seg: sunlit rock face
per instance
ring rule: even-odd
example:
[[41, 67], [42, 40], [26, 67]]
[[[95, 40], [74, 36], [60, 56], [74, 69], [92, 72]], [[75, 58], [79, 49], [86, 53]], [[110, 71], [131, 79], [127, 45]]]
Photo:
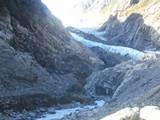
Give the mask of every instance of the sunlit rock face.
[[104, 6], [109, 5], [109, 4], [111, 0], [81, 0], [77, 3], [76, 7], [79, 7], [83, 9], [83, 11], [86, 11], [90, 9], [96, 9], [97, 12], [101, 10]]
[[124, 120], [122, 119], [129, 120], [141, 120], [139, 119], [139, 115], [138, 111], [139, 113], [139, 108], [135, 107], [136, 108], [127, 108], [129, 107], [125, 108], [116, 112], [117, 113], [114, 113], [103, 118], [100, 120]]
[[[107, 113], [105, 116], [105, 112], [103, 117], [99, 117], [98, 114], [96, 117], [89, 119], [85, 116], [84, 116], [86, 120], [159, 120], [160, 114], [159, 115], [160, 111], [158, 106], [144, 106], [143, 108], [135, 107], [125, 107], [121, 109], [117, 110], [117, 111], [107, 115]], [[80, 116], [79, 118], [80, 115], [80, 114], [76, 116], [76, 119], [81, 120]], [[62, 120], [71, 120], [69, 119], [65, 118]], [[95, 110], [95, 112], [99, 112], [101, 111]], [[70, 119], [73, 120], [75, 119]], [[102, 112], [101, 114], [103, 114]]]

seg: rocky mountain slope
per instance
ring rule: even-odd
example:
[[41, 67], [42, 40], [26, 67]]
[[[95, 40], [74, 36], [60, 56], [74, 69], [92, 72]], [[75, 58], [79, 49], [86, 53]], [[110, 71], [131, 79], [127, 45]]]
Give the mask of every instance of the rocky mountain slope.
[[[121, 119], [130, 120], [158, 120], [159, 118], [159, 105], [160, 105], [159, 100], [159, 93], [160, 95], [159, 86], [160, 82], [158, 77], [159, 73], [159, 60], [153, 60], [155, 61], [150, 60], [152, 61], [138, 62], [129, 61], [118, 65], [112, 68], [106, 68], [106, 69], [99, 72], [95, 73], [88, 78], [88, 82], [85, 87], [87, 94], [91, 95], [92, 96], [111, 96], [111, 100], [106, 105], [101, 108], [96, 109], [88, 111], [84, 111], [77, 114], [74, 114], [63, 119], [64, 120], [83, 120], [84, 118], [87, 120], [123, 120]], [[144, 114], [143, 110], [145, 110]]]
[[124, 2], [113, 4], [109, 5], [111, 6], [107, 6], [102, 10], [104, 10], [104, 14], [110, 13], [110, 17], [108, 14], [109, 19], [108, 20], [101, 28], [101, 30], [105, 30], [106, 32], [104, 36], [107, 36], [107, 39], [109, 43], [114, 44], [132, 47], [141, 50], [149, 49], [153, 49], [155, 48], [159, 49], [159, 37], [160, 39], [159, 32], [159, 9], [160, 3], [159, 5], [159, 0], [141, 0], [136, 2], [136, 4], [130, 5], [126, 5], [128, 4], [123, 5], [123, 3], [128, 3], [124, 1]]
[[160, 37], [158, 32], [151, 26], [146, 25], [144, 22], [143, 16], [140, 14], [134, 13], [130, 15], [124, 22], [120, 22], [117, 18], [116, 16], [111, 16], [109, 19], [101, 29], [105, 31], [106, 33], [103, 35], [107, 38], [108, 44], [120, 45], [130, 47], [141, 50], [148, 50], [159, 49], [159, 37]]
[[[159, 32], [160, 34], [159, 27], [159, 8], [160, 4], [159, 0], [111, 0], [107, 2], [105, 1], [102, 2], [101, 0], [97, 0], [97, 1], [91, 1], [89, 7], [85, 8], [84, 9], [85, 13], [83, 15], [87, 17], [89, 13], [95, 13], [91, 19], [93, 19], [96, 21], [97, 25], [101, 26], [99, 30], [99, 27], [98, 30], [105, 34], [101, 35], [103, 36], [107, 43], [108, 44], [125, 46], [130, 47], [141, 50], [146, 50], [150, 49], [151, 50], [155, 49], [159, 49], [159, 39], [160, 37]], [[96, 7], [100, 8], [101, 9], [96, 9]], [[98, 3], [94, 5], [94, 2]], [[88, 5], [87, 2], [86, 5]]]
[[[91, 74], [94, 71], [102, 68], [104, 64], [99, 58], [88, 49], [81, 44], [73, 40], [69, 33], [66, 31], [61, 23], [56, 17], [52, 16], [48, 9], [42, 4], [40, 0], [1, 0], [0, 3], [0, 64], [0, 109], [15, 108], [29, 108], [35, 105], [42, 105], [56, 104], [61, 101], [65, 103], [73, 100], [71, 95], [69, 100], [67, 96], [72, 92], [72, 94], [76, 93], [80, 93], [81, 89], [85, 82], [85, 78]], [[80, 98], [75, 98], [76, 99], [82, 99]]]
[[[25, 110], [38, 109], [38, 118], [47, 113], [51, 113], [51, 116], [57, 115], [55, 108], [44, 108], [40, 109], [40, 107], [56, 106], [62, 108], [64, 104], [72, 103], [66, 107], [78, 106], [78, 109], [74, 109], [75, 113], [67, 116], [61, 116], [60, 119], [67, 120], [155, 120], [153, 117], [160, 118], [159, 113], [160, 104], [159, 100], [160, 90], [160, 56], [159, 49], [160, 45], [159, 38], [159, 14], [160, 4], [159, 0], [85, 0], [79, 0], [75, 6], [82, 8], [82, 11], [91, 19], [90, 13], [98, 17], [97, 24], [104, 23], [99, 29], [77, 29], [72, 27], [64, 28], [60, 20], [53, 16], [47, 8], [42, 4], [40, 0], [0, 0], [0, 119], [18, 120], [21, 119], [32, 120], [37, 118], [37, 113], [31, 113]], [[98, 99], [106, 101], [104, 105], [89, 106], [85, 107], [79, 103], [90, 103]], [[43, 119], [53, 119], [47, 117]], [[83, 111], [76, 111], [80, 109]], [[73, 109], [67, 109], [72, 111]], [[100, 106], [100, 108], [95, 107]]]
[[[158, 120], [160, 117], [159, 88], [159, 64], [159, 58], [156, 58], [156, 60], [151, 60], [131, 61], [123, 62], [118, 65], [111, 67], [105, 69], [94, 73], [87, 78], [87, 82], [85, 86], [85, 93], [89, 96], [94, 98], [98, 96], [101, 97], [110, 97], [111, 99], [104, 107], [88, 111], [79, 112], [79, 113], [68, 116], [63, 120], [83, 120], [84, 118], [87, 120], [145, 120]], [[136, 49], [146, 53], [151, 50], [153, 54], [154, 53], [159, 52], [159, 13], [160, 7], [159, 0], [138, 0], [140, 1], [121, 0], [115, 1], [113, 0], [107, 5], [102, 9], [103, 15], [107, 14], [106, 15], [106, 19], [108, 16], [108, 20], [97, 30], [91, 29], [84, 29], [76, 30], [69, 28], [70, 32], [74, 35], [85, 38], [80, 41], [91, 48], [93, 46], [92, 42], [98, 42], [95, 46], [99, 48], [103, 48], [104, 51], [101, 51], [100, 54], [104, 52], [107, 49], [101, 46], [106, 45], [114, 45], [118, 47], [123, 46]], [[96, 38], [98, 39], [88, 39], [91, 38]], [[107, 51], [111, 51], [108, 48]], [[123, 53], [120, 50], [119, 53]], [[137, 52], [137, 56], [139, 55]]]

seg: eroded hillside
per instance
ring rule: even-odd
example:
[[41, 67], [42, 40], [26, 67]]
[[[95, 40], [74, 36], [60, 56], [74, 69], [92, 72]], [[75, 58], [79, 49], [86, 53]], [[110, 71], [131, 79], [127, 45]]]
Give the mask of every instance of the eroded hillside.
[[84, 22], [95, 19], [88, 26], [94, 24], [94, 26], [101, 25], [97, 29], [91, 28], [88, 29], [84, 28], [79, 29], [71, 27], [66, 28], [62, 25], [61, 21], [51, 14], [47, 7], [39, 0], [0, 0], [0, 113], [0, 119], [15, 120], [25, 119], [26, 120], [60, 119], [67, 120], [123, 120], [153, 120], [153, 117], [160, 118], [159, 110], [160, 80], [160, 54], [159, 50], [160, 46], [160, 25], [159, 16], [160, 4], [159, 0], [78, 0], [73, 4], [80, 9], [83, 16]]
[[[73, 100], [66, 97], [66, 95], [71, 97], [75, 93], [81, 93], [82, 87], [85, 82], [85, 78], [91, 74], [93, 70], [94, 71], [101, 68], [103, 66], [103, 62], [99, 59], [88, 49], [81, 44], [73, 40], [73, 39], [70, 35], [64, 28], [60, 21], [50, 13], [48, 9], [42, 4], [40, 0], [1, 0], [0, 3], [0, 47], [1, 51], [0, 58], [0, 72], [0, 110], [14, 107], [15, 109], [24, 108], [29, 108], [33, 106], [39, 105], [56, 104], [62, 100], [59, 99], [63, 98], [62, 103], [70, 102]], [[81, 101], [81, 97], [75, 98]]]

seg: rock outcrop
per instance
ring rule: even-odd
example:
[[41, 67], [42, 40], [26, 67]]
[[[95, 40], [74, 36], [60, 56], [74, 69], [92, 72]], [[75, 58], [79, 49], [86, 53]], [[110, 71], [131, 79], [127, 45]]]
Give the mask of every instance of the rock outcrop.
[[105, 67], [108, 68], [108, 67], [112, 67], [125, 61], [127, 61], [131, 59], [130, 57], [126, 56], [122, 56], [121, 54], [109, 52], [110, 51], [105, 51], [105, 50], [99, 47], [92, 47], [91, 50], [105, 63]]
[[152, 50], [159, 49], [160, 45], [159, 44], [160, 37], [159, 20], [159, 10], [160, 2], [156, 0], [119, 0], [115, 3], [112, 3], [115, 1], [111, 1], [111, 3], [103, 9], [104, 13], [103, 15], [107, 18], [108, 18], [107, 22], [104, 23], [100, 29], [101, 30], [106, 32], [105, 37], [109, 44], [119, 45], [126, 46], [141, 50]]
[[89, 95], [93, 97], [98, 96], [107, 96], [112, 97], [118, 86], [123, 82], [125, 74], [127, 74], [127, 71], [132, 68], [136, 64], [134, 63], [133, 63], [129, 61], [130, 62], [125, 62], [114, 67], [110, 67], [98, 72], [93, 73], [92, 75], [88, 77], [87, 81], [88, 81], [85, 86], [85, 90], [87, 95]]
[[71, 92], [80, 92], [85, 82], [85, 78], [91, 74], [94, 71], [100, 69], [104, 65], [102, 61], [95, 56], [92, 52], [81, 44], [73, 40], [69, 33], [65, 30], [61, 22], [49, 12], [49, 10], [42, 4], [40, 0], [1, 0], [0, 3], [0, 67], [0, 109], [6, 109], [12, 107], [16, 108], [21, 107], [30, 107], [33, 105], [56, 104], [58, 100], [62, 97], [62, 103], [66, 101], [72, 101], [72, 97], [63, 98]]
[[[158, 87], [160, 83], [158, 79], [157, 79], [159, 72], [158, 68], [159, 69], [158, 65], [160, 64], [159, 61], [160, 60], [148, 60], [150, 61], [140, 62], [134, 62], [132, 61], [124, 62], [114, 67], [108, 68], [107, 68], [104, 70], [97, 72], [93, 73], [89, 78], [88, 76], [88, 82], [85, 87], [86, 88], [86, 92], [90, 94], [91, 95], [95, 95], [111, 96], [113, 100], [114, 99], [118, 99], [117, 101], [119, 102], [124, 101], [127, 103], [130, 99], [132, 103], [134, 101], [133, 98], [136, 100], [136, 97], [139, 97], [144, 96], [145, 93], [150, 93], [148, 92], [153, 90], [151, 89], [159, 89], [156, 87]], [[139, 102], [144, 100], [146, 99], [141, 99], [140, 101], [138, 98]]]
[[[116, 66], [117, 67], [112, 68], [108, 68], [105, 70], [95, 73], [88, 78], [88, 79], [92, 80], [86, 85], [86, 92], [91, 93], [93, 93], [89, 95], [99, 95], [112, 96], [111, 100], [104, 107], [88, 111], [84, 111], [77, 114], [72, 115], [69, 117], [64, 118], [64, 120], [74, 120], [76, 117], [76, 120], [83, 120], [84, 118], [87, 120], [119, 120], [123, 119], [132, 120], [144, 120], [142, 119], [151, 120], [155, 120], [160, 117], [159, 112], [159, 104], [160, 106], [159, 98], [160, 92], [159, 69], [160, 61], [158, 60], [153, 60], [155, 61], [135, 62], [129, 61]], [[116, 88], [115, 89], [116, 84], [113, 84], [116, 80], [117, 84], [119, 80], [120, 81], [121, 81], [120, 85]], [[114, 88], [113, 94], [108, 94], [108, 91], [112, 91], [113, 89]], [[97, 90], [105, 94], [99, 94], [96, 92]], [[110, 84], [109, 84], [111, 80], [112, 84]], [[96, 87], [96, 86], [100, 86], [101, 87]], [[103, 85], [107, 84], [107, 86]]]
[[107, 32], [106, 33], [105, 35], [104, 35], [109, 45], [110, 44], [125, 46], [133, 48], [140, 50], [144, 50], [157, 48], [158, 50], [159, 46], [158, 42], [160, 37], [160, 36], [158, 32], [152, 27], [145, 24], [143, 18], [143, 16], [139, 14], [133, 13], [123, 22], [122, 23], [118, 20], [117, 16], [110, 16], [109, 20], [107, 21], [101, 29]]

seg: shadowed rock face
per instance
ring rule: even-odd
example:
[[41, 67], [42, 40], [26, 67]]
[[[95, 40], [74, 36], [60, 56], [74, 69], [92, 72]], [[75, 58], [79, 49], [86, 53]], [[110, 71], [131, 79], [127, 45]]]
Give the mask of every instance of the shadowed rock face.
[[160, 36], [159, 34], [153, 27], [149, 26], [148, 26], [144, 23], [143, 16], [139, 14], [135, 13], [133, 13], [123, 22], [122, 23], [118, 20], [116, 16], [110, 16], [109, 20], [101, 27], [101, 30], [105, 30], [106, 32], [105, 36], [108, 42], [108, 44], [112, 44], [117, 45], [127, 46], [133, 48], [141, 50], [157, 48], [157, 50], [160, 46], [159, 45], [159, 40]]
[[[42, 102], [47, 103], [56, 103], [58, 99], [63, 96], [68, 95], [70, 91], [75, 92], [70, 88], [76, 88], [81, 90], [84, 83], [85, 83], [84, 79], [94, 71], [99, 69], [103, 66], [103, 62], [96, 57], [90, 50], [86, 48], [82, 45], [74, 41], [70, 35], [64, 28], [62, 24], [58, 19], [51, 15], [48, 9], [42, 4], [40, 0], [1, 0], [0, 3], [0, 67], [0, 104], [1, 108], [9, 108], [10, 103], [14, 106], [23, 103], [24, 106], [31, 105], [37, 105]], [[40, 95], [43, 99], [38, 99]], [[9, 100], [4, 102], [4, 98]], [[21, 98], [18, 101], [17, 98]], [[72, 102], [72, 99], [68, 100]]]
[[112, 97], [118, 86], [123, 82], [125, 74], [128, 70], [132, 68], [132, 65], [128, 64], [128, 62], [123, 62], [125, 63], [122, 63], [114, 67], [110, 67], [98, 72], [96, 72], [91, 75], [87, 78], [87, 82], [85, 86], [85, 88], [86, 94], [93, 97], [98, 96], [105, 96]]
[[119, 54], [108, 52], [102, 49], [103, 48], [96, 47], [92, 47], [91, 50], [104, 62], [106, 67], [112, 67], [125, 61], [128, 61], [130, 58], [126, 56], [123, 56]]

